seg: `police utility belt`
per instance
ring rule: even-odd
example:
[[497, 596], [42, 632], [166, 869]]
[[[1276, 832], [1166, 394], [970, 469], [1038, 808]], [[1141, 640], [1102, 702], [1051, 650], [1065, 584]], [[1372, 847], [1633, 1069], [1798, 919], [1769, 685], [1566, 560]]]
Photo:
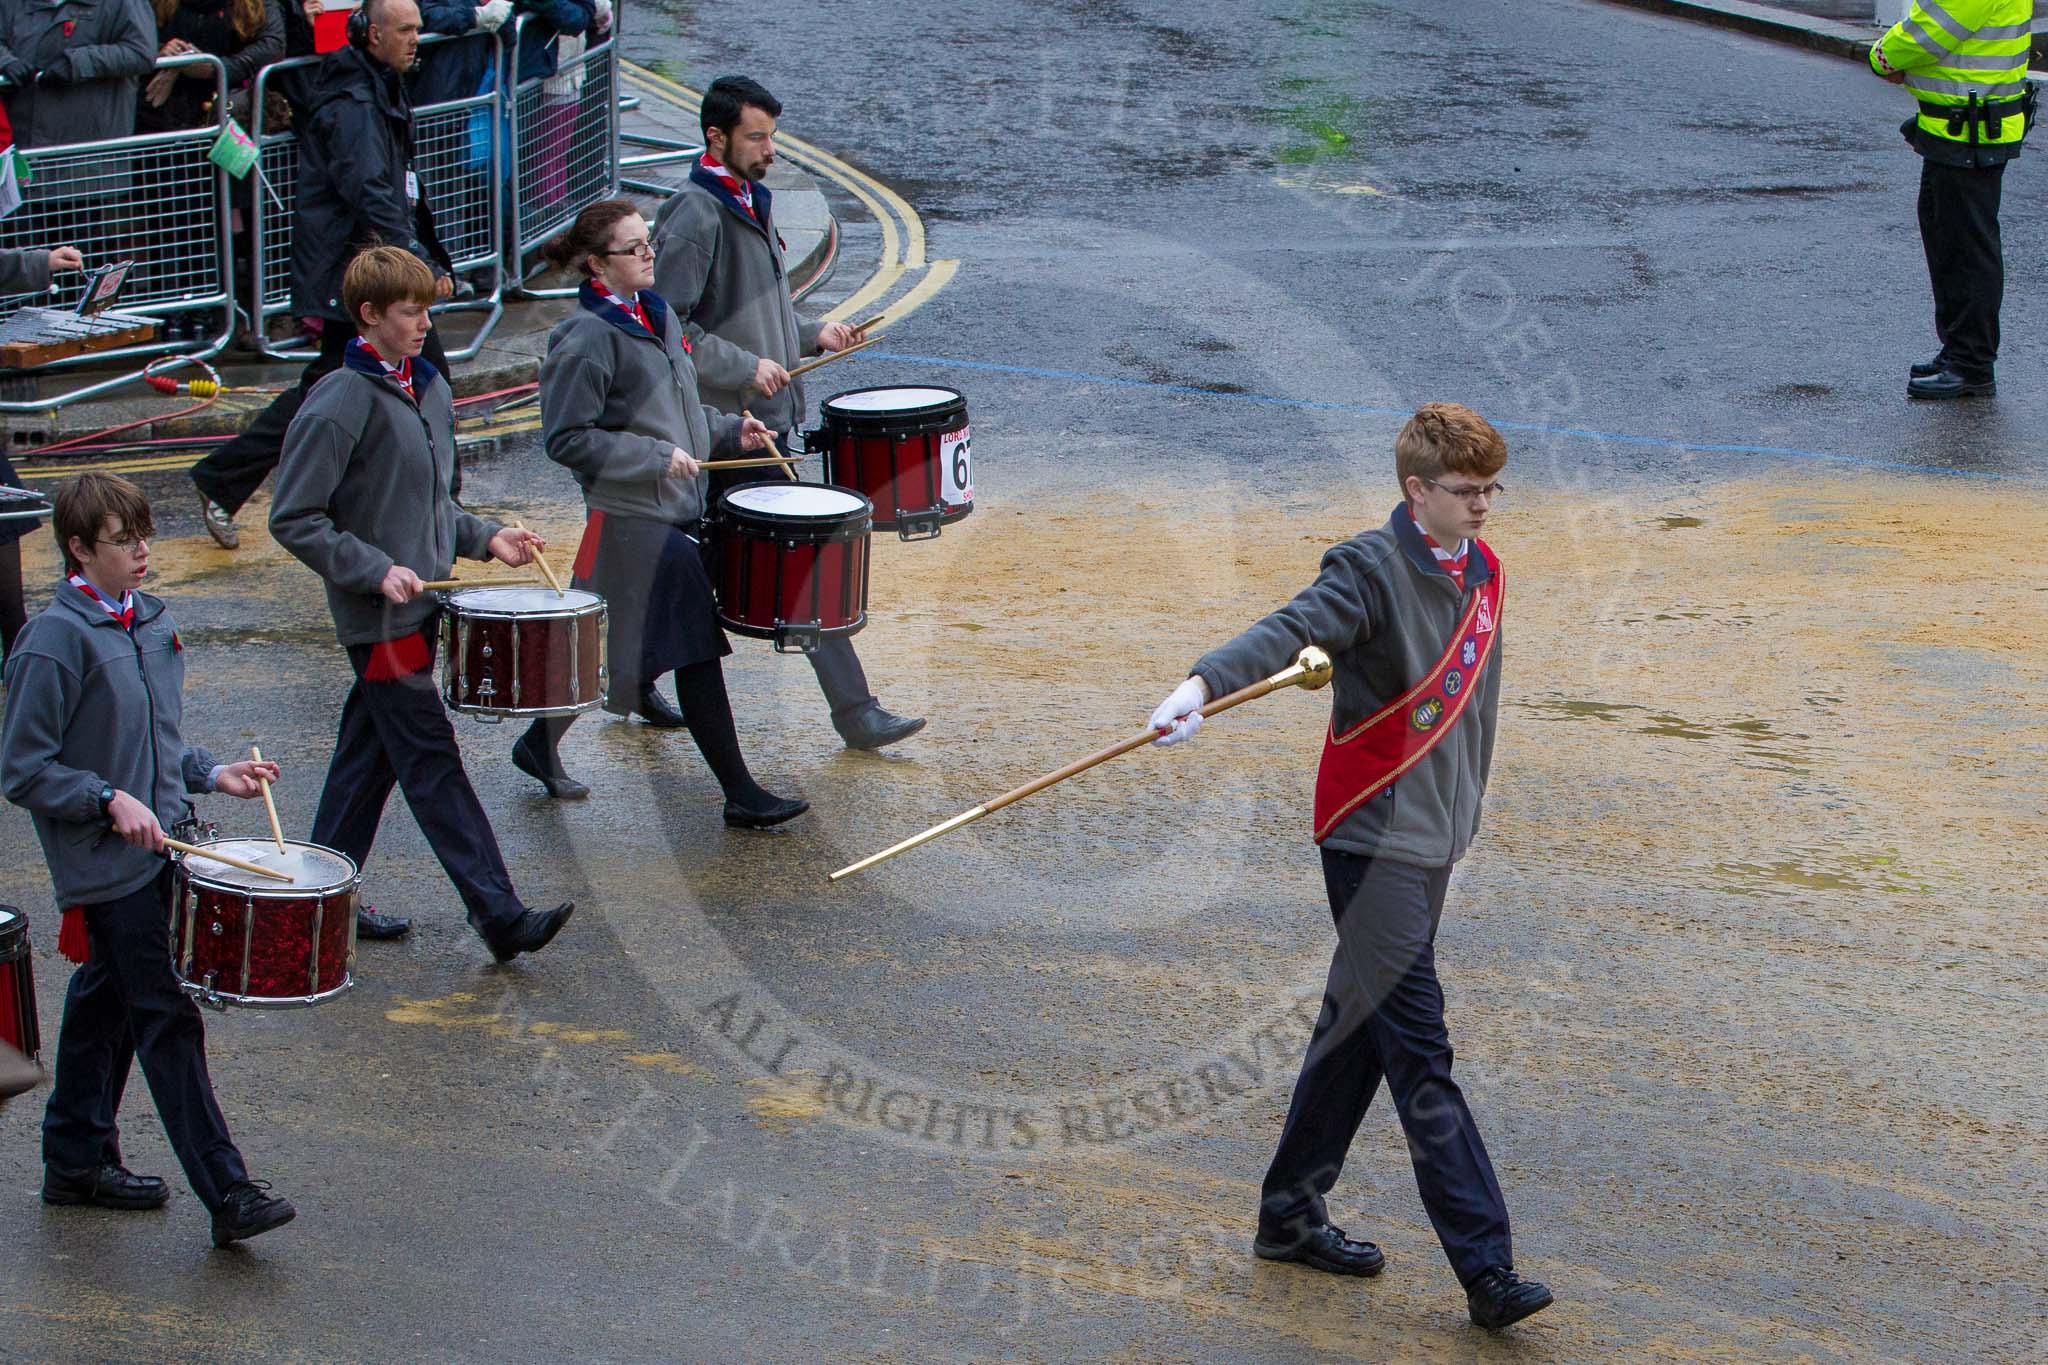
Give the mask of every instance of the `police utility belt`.
[[1981, 137], [1996, 141], [2004, 119], [2016, 115], [2024, 115], [2023, 138], [2036, 122], [2038, 92], [2030, 85], [2025, 94], [2015, 99], [1985, 100], [1973, 92], [1965, 105], [1941, 105], [1918, 101], [1921, 114], [1929, 119], [1944, 122], [1951, 137], [1960, 139], [1967, 133], [1972, 144], [1978, 143]]

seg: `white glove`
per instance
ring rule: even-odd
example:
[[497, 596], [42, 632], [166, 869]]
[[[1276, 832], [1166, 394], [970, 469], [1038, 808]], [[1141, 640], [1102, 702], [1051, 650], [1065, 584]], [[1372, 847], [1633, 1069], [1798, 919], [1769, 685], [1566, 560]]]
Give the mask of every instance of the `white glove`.
[[612, 0], [594, 0], [595, 18], [594, 31], [602, 35], [609, 31], [613, 22], [614, 8]]
[[510, 16], [512, 12], [511, 0], [487, 0], [476, 8], [474, 17], [476, 29], [486, 32], [496, 32]]
[[1171, 746], [1193, 737], [1204, 721], [1199, 709], [1210, 700], [1207, 685], [1198, 675], [1184, 681], [1154, 711], [1149, 722], [1153, 730], [1166, 730], [1154, 743], [1160, 746]]

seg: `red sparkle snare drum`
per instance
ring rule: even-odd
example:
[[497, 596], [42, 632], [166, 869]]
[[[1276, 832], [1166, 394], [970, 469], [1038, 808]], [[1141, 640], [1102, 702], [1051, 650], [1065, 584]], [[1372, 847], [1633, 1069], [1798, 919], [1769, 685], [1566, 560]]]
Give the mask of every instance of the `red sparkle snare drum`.
[[809, 449], [823, 452], [826, 483], [851, 488], [872, 500], [874, 530], [896, 530], [903, 540], [937, 537], [943, 524], [961, 520], [973, 510], [969, 421], [964, 396], [954, 389], [938, 387], [888, 387], [854, 390], [834, 395], [821, 405], [821, 427], [806, 436]]
[[39, 1060], [40, 1040], [27, 919], [17, 908], [0, 905], [0, 1040], [32, 1060]]
[[495, 588], [466, 589], [452, 594], [442, 618], [442, 651], [445, 659], [444, 700], [453, 711], [491, 719], [574, 715], [601, 705], [606, 695], [606, 605], [601, 597], [581, 589]]
[[771, 640], [778, 651], [812, 653], [822, 639], [852, 635], [866, 622], [870, 528], [874, 506], [866, 498], [846, 488], [778, 481], [745, 484], [724, 494], [714, 526], [713, 577], [721, 625], [736, 633]]
[[173, 969], [184, 989], [201, 1003], [212, 1007], [299, 1008], [325, 1003], [353, 987], [359, 871], [348, 856], [314, 844], [289, 840], [281, 853], [273, 840], [217, 839], [201, 845], [290, 875], [288, 884], [215, 862], [198, 853], [176, 855], [171, 925]]

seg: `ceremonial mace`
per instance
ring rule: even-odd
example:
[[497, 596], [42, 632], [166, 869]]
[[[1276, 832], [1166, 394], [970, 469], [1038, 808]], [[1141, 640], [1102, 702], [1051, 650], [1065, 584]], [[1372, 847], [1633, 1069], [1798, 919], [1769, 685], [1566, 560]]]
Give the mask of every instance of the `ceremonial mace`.
[[[976, 806], [895, 845], [830, 874], [829, 880], [836, 882], [971, 823], [1111, 759], [1148, 744], [1167, 733], [1170, 727], [1148, 729]], [[1330, 682], [1334, 667], [1327, 653], [1314, 645], [1303, 648], [1294, 664], [1266, 679], [1195, 708], [1206, 718], [1291, 685], [1314, 691]]]

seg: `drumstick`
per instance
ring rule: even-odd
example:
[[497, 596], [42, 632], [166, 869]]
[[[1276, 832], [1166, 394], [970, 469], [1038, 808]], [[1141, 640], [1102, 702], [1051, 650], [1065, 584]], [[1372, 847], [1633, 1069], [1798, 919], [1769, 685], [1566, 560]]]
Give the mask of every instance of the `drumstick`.
[[[829, 880], [835, 882], [968, 824], [1139, 747], [1152, 743], [1168, 730], [1149, 728], [1035, 779], [879, 852], [830, 874]], [[1301, 651], [1296, 662], [1277, 674], [1196, 708], [1206, 718], [1291, 685], [1313, 690], [1329, 683], [1334, 665], [1324, 650], [1312, 645]]]
[[786, 467], [817, 458], [814, 456], [793, 457], [756, 457], [700, 462], [700, 468], [717, 471], [773, 466]]
[[879, 326], [886, 318], [886, 314], [881, 314], [860, 323], [854, 324], [852, 330], [863, 336], [870, 330]]
[[166, 838], [164, 842], [166, 847], [185, 854], [206, 859], [250, 873], [289, 883], [293, 881], [292, 876], [236, 857], [172, 839]]
[[787, 373], [794, 378], [851, 355], [879, 341], [880, 336], [866, 337], [852, 345], [792, 368]]
[[[535, 545], [531, 551], [534, 560], [543, 575], [558, 597], [564, 596], [564, 592], [559, 580], [546, 559], [544, 553]], [[511, 524], [516, 529], [525, 530], [522, 523], [516, 519]]]
[[422, 581], [418, 586], [421, 591], [445, 591], [472, 588], [483, 588], [527, 584], [542, 581], [532, 575], [498, 579], [447, 579]]
[[[269, 780], [259, 773], [257, 777], [272, 832], [279, 852], [284, 853], [288, 851], [282, 833], [272, 794]], [[252, 744], [252, 759], [259, 765], [262, 761], [260, 748]]]

